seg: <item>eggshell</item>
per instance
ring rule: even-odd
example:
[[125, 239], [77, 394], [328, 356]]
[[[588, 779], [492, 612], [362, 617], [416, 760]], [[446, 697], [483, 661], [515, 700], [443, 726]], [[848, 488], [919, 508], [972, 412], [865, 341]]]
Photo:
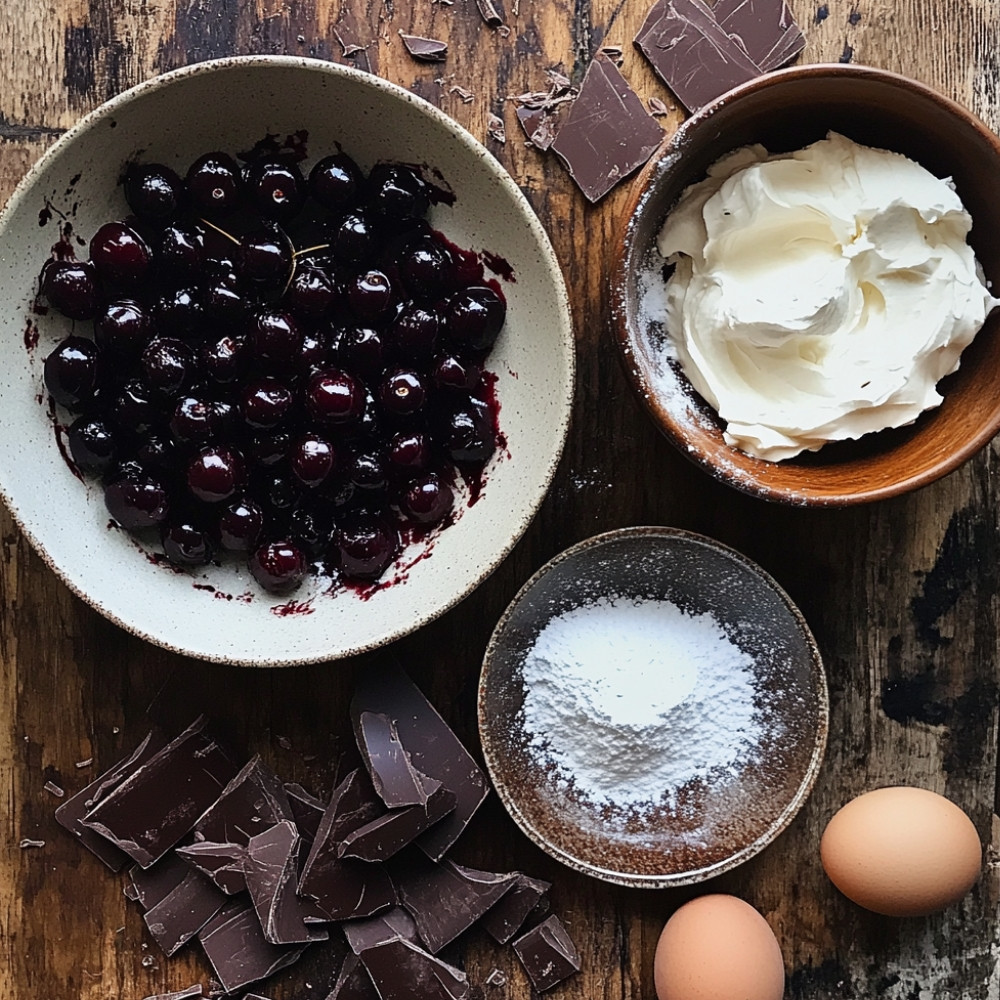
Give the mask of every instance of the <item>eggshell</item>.
[[784, 992], [784, 966], [778, 942], [762, 915], [746, 902], [733, 896], [716, 894], [696, 898], [678, 909], [667, 922], [659, 938], [654, 959], [654, 982], [658, 1000], [781, 1000]]
[[944, 909], [963, 897], [977, 880], [982, 866], [982, 851], [977, 830], [967, 815], [956, 805], [938, 794], [924, 789], [900, 786], [877, 789], [855, 798], [834, 815], [824, 831], [820, 847], [822, 864], [831, 881], [843, 894], [866, 909], [888, 916], [920, 916]]

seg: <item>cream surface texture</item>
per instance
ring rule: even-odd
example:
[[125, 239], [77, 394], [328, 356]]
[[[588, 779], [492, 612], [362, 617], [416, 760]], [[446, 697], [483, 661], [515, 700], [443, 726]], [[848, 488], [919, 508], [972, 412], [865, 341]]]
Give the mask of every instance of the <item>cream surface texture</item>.
[[863, 146], [832, 132], [827, 138], [794, 153], [771, 155], [760, 145], [740, 149], [712, 165], [705, 180], [686, 189], [658, 236], [658, 251], [676, 265], [667, 285], [667, 331], [686, 376], [726, 423], [725, 438], [730, 445], [764, 460], [780, 461], [833, 442], [911, 423], [924, 411], [941, 403], [936, 383], [959, 367], [960, 356], [999, 301], [990, 294], [967, 238], [973, 222], [951, 185], [900, 154]]

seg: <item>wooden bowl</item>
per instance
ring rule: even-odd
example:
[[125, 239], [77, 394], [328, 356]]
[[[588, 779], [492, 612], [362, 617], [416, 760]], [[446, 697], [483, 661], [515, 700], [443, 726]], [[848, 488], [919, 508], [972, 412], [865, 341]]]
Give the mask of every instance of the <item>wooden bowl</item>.
[[751, 143], [762, 143], [770, 152], [793, 151], [837, 131], [860, 143], [904, 153], [941, 177], [950, 177], [975, 223], [969, 239], [994, 289], [1000, 288], [1000, 199], [995, 195], [1000, 171], [1000, 139], [969, 111], [924, 85], [895, 74], [859, 66], [817, 65], [779, 71], [737, 88], [699, 111], [662, 145], [635, 182], [618, 243], [611, 289], [613, 321], [627, 376], [656, 424], [683, 453], [718, 479], [752, 495], [789, 504], [842, 506], [886, 498], [921, 487], [952, 471], [986, 445], [1000, 429], [1000, 312], [995, 311], [961, 358], [961, 369], [938, 384], [945, 402], [908, 427], [871, 434], [856, 441], [837, 443], [779, 464], [760, 460], [729, 446], [723, 438], [724, 423], [661, 350], [666, 332], [641, 295], [664, 265], [654, 243], [665, 218], [686, 187], [702, 178], [710, 165], [726, 153]]
[[[811, 632], [795, 605], [769, 575], [741, 554], [705, 536], [667, 527], [634, 527], [609, 532], [578, 543], [549, 562], [526, 583], [498, 623], [486, 653], [479, 688], [479, 726], [485, 760], [498, 795], [525, 834], [550, 855], [574, 869], [609, 882], [635, 887], [662, 888], [695, 883], [728, 871], [760, 852], [786, 828], [808, 797], [823, 758], [828, 730], [828, 699], [825, 672]], [[709, 614], [751, 663], [755, 733], [730, 769], [691, 779], [674, 790], [651, 788], [650, 807], [620, 810], [582, 796], [537, 748], [537, 735], [526, 731], [524, 662], [542, 630], [556, 617], [604, 598], [618, 602], [644, 601], [667, 602], [691, 616]], [[694, 747], [703, 733], [691, 730], [687, 737]]]

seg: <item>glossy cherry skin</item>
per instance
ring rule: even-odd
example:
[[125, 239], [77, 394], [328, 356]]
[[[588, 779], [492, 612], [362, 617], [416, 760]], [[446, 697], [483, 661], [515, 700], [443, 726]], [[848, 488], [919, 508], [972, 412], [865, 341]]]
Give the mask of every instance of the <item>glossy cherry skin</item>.
[[241, 486], [244, 478], [242, 457], [237, 450], [223, 446], [214, 445], [202, 448], [190, 462], [187, 469], [187, 484], [191, 492], [197, 499], [211, 503], [219, 503], [232, 497]]
[[113, 466], [117, 452], [117, 444], [111, 428], [103, 418], [92, 416], [81, 416], [68, 428], [67, 439], [71, 456], [80, 470], [84, 472], [102, 474]]
[[400, 510], [413, 521], [422, 525], [433, 525], [444, 519], [454, 508], [454, 493], [450, 486], [442, 480], [440, 476], [433, 472], [427, 472], [414, 479], [406, 486], [400, 498]]
[[279, 291], [283, 289], [291, 276], [294, 257], [294, 251], [291, 242], [285, 233], [276, 227], [253, 231], [241, 239], [240, 254], [243, 278], [265, 290]]
[[135, 300], [123, 299], [109, 303], [94, 321], [95, 340], [100, 350], [130, 358], [137, 356], [153, 338], [154, 329], [145, 306]]
[[247, 384], [239, 401], [240, 413], [247, 424], [252, 428], [259, 430], [269, 430], [276, 427], [286, 419], [291, 411], [294, 401], [293, 393], [286, 385], [276, 379], [268, 377], [256, 380]]
[[91, 262], [81, 262], [70, 260], [47, 261], [41, 273], [41, 291], [53, 308], [69, 318], [77, 320], [88, 320], [94, 318], [99, 308], [99, 290], [96, 270]]
[[415, 361], [426, 361], [435, 352], [440, 328], [440, 321], [437, 313], [430, 309], [417, 305], [412, 305], [399, 314], [391, 326], [390, 336], [400, 357]]
[[309, 178], [309, 188], [312, 195], [318, 203], [331, 212], [343, 211], [353, 204], [363, 181], [363, 177], [360, 170], [352, 159], [344, 153], [337, 153], [325, 157], [318, 161], [312, 169]]
[[128, 530], [136, 530], [155, 526], [166, 520], [170, 507], [167, 490], [157, 478], [139, 473], [122, 475], [107, 485], [104, 494], [106, 506], [113, 519], [122, 527]]
[[313, 375], [308, 382], [306, 392], [306, 405], [312, 416], [321, 422], [333, 424], [344, 424], [354, 422], [360, 418], [365, 408], [365, 398], [362, 385], [348, 373], [337, 369], [327, 369]]
[[394, 560], [399, 546], [399, 538], [396, 530], [384, 517], [364, 511], [352, 511], [344, 516], [336, 533], [335, 547], [344, 577], [361, 580], [376, 580]]
[[301, 209], [307, 193], [306, 183], [297, 165], [291, 160], [264, 160], [250, 165], [246, 173], [246, 186], [252, 203], [261, 216], [283, 223], [289, 222]]
[[158, 337], [151, 341], [144, 350], [141, 357], [140, 368], [146, 385], [156, 392], [166, 396], [175, 396], [192, 383], [195, 373], [195, 360], [193, 352], [188, 345], [179, 339], [167, 337]]
[[270, 541], [256, 549], [250, 557], [248, 565], [252, 574], [262, 588], [274, 595], [284, 595], [290, 593], [299, 587], [305, 576], [307, 568], [305, 558], [301, 550], [294, 542], [287, 540]]
[[504, 324], [506, 315], [506, 302], [493, 288], [482, 286], [468, 288], [452, 296], [445, 312], [445, 325], [448, 336], [455, 345], [478, 352], [486, 352], [492, 348]]
[[468, 394], [478, 389], [482, 383], [482, 369], [478, 364], [466, 360], [452, 354], [436, 357], [431, 368], [431, 376], [435, 386], [446, 391], [459, 394]]
[[387, 315], [394, 299], [394, 293], [389, 278], [381, 271], [372, 269], [358, 275], [347, 285], [347, 300], [354, 314], [361, 324], [374, 324]]
[[313, 432], [308, 432], [298, 439], [293, 446], [290, 456], [290, 468], [301, 483], [308, 488], [317, 488], [325, 482], [335, 467], [336, 455], [334, 448], [329, 441]]
[[211, 538], [207, 531], [190, 521], [183, 520], [176, 523], [169, 523], [162, 526], [161, 533], [161, 541], [165, 554], [172, 564], [183, 566], [194, 566], [205, 565], [211, 561], [214, 549]]
[[174, 217], [180, 209], [184, 196], [184, 185], [174, 170], [162, 164], [132, 164], [127, 171], [124, 186], [125, 197], [131, 211], [145, 223], [161, 224]]
[[260, 505], [252, 499], [245, 497], [231, 500], [221, 511], [218, 524], [219, 535], [222, 546], [231, 551], [248, 552], [255, 548], [263, 530], [264, 518]]
[[100, 227], [90, 241], [90, 257], [101, 279], [110, 283], [135, 286], [142, 282], [148, 272], [150, 263], [150, 252], [144, 240], [133, 229], [121, 222], [109, 222]]
[[188, 170], [186, 180], [187, 190], [196, 209], [210, 217], [219, 217], [230, 213], [240, 205], [243, 197], [243, 183], [240, 169], [236, 162], [229, 154], [222, 152], [212, 152], [199, 157]]
[[44, 382], [49, 393], [56, 403], [72, 410], [81, 408], [92, 400], [98, 383], [99, 361], [99, 351], [94, 342], [83, 337], [71, 336], [62, 340], [44, 360]]
[[408, 416], [417, 412], [423, 407], [426, 397], [426, 390], [422, 377], [413, 369], [396, 369], [388, 374], [379, 386], [378, 397], [383, 409], [395, 416]]
[[398, 219], [423, 216], [427, 211], [429, 203], [426, 183], [410, 168], [401, 164], [388, 164], [384, 163], [374, 166], [368, 177], [368, 203], [372, 211], [382, 216]]

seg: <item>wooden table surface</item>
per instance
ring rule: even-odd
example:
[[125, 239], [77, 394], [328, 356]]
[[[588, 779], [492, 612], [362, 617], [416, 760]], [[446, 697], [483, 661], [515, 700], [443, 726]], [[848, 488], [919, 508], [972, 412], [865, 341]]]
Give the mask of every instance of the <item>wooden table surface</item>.
[[[476, 747], [475, 698], [478, 670], [492, 624], [525, 579], [553, 554], [591, 534], [629, 524], [671, 524], [714, 536], [756, 559], [787, 589], [812, 625], [828, 668], [832, 704], [831, 741], [815, 791], [789, 830], [755, 860], [697, 890], [735, 892], [762, 910], [783, 946], [790, 998], [995, 998], [1000, 996], [997, 857], [990, 848], [982, 879], [963, 903], [936, 917], [898, 922], [863, 912], [834, 891], [818, 864], [818, 839], [826, 821], [845, 800], [873, 786], [910, 782], [944, 793], [970, 812], [987, 846], [996, 821], [998, 580], [997, 451], [991, 447], [946, 479], [911, 496], [858, 509], [819, 511], [772, 506], [719, 485], [687, 462], [652, 428], [625, 381], [610, 337], [604, 280], [626, 196], [624, 185], [597, 207], [588, 206], [557, 162], [524, 145], [508, 95], [545, 88], [544, 70], [555, 66], [578, 82], [590, 57], [605, 43], [622, 47], [625, 74], [640, 94], [676, 103], [630, 45], [649, 0], [503, 0], [510, 35], [486, 28], [473, 0], [345, 1], [365, 41], [370, 69], [434, 102], [487, 144], [520, 184], [547, 228], [564, 268], [576, 320], [579, 372], [575, 417], [556, 481], [532, 527], [501, 568], [462, 605], [396, 646], [398, 655], [470, 746]], [[247, 750], [261, 752], [285, 778], [328, 792], [341, 742], [349, 738], [345, 707], [355, 665], [341, 664], [268, 672], [204, 666], [133, 639], [76, 599], [36, 556], [7, 513], [0, 510], [0, 822], [0, 999], [7, 1000], [130, 1000], [208, 980], [208, 966], [193, 947], [165, 961], [115, 878], [55, 826], [47, 779], [73, 791], [139, 741], [152, 716], [180, 726], [195, 706], [216, 715]], [[0, 199], [5, 199], [33, 160], [83, 113], [135, 83], [183, 64], [236, 53], [289, 53], [343, 60], [333, 29], [346, 14], [336, 0], [8, 0], [0, 13]], [[995, 0], [830, 0], [822, 5], [793, 0], [794, 11], [808, 38], [804, 62], [852, 60], [913, 75], [963, 103], [997, 127], [1000, 21]], [[519, 868], [554, 881], [553, 900], [585, 956], [583, 972], [552, 994], [565, 1000], [652, 997], [651, 964], [657, 934], [672, 909], [696, 892], [624, 890], [584, 878], [554, 863], [523, 838], [494, 796], [458, 847], [458, 858], [483, 867]], [[459, 957], [477, 986], [499, 967], [507, 984], [483, 987], [488, 1000], [527, 998], [532, 992], [511, 951], [471, 934]], [[451, 47], [444, 66], [417, 64], [403, 50], [397, 31], [445, 38]], [[275, 998], [325, 998], [321, 984], [273, 990]], [[506, 120], [507, 144], [486, 138], [491, 111]], [[44, 840], [43, 848], [18, 848], [23, 837]], [[449, 89], [454, 84], [474, 94], [467, 104]]]

